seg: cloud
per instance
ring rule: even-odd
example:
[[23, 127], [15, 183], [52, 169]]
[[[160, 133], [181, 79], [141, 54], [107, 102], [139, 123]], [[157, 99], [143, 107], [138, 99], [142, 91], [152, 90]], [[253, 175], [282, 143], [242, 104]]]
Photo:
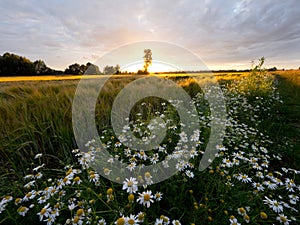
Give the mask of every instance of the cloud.
[[0, 25], [1, 39], [0, 48], [1, 52], [11, 51], [34, 59], [42, 58], [51, 66], [58, 68], [65, 68], [69, 63], [78, 62], [82, 63], [95, 60], [95, 55], [102, 55], [112, 49], [130, 42], [149, 40], [165, 41], [178, 44], [198, 54], [207, 64], [222, 67], [222, 65], [244, 65], [251, 60], [265, 55], [268, 61], [280, 62], [292, 67], [291, 62], [295, 62], [294, 66], [298, 69], [297, 61], [300, 57], [299, 51], [300, 47], [300, 2], [296, 0], [283, 1], [279, 0], [251, 1], [247, 0], [235, 1], [208, 0], [202, 1], [174, 0], [154, 1], [145, 0], [141, 1], [128, 0], [124, 1], [94, 0], [86, 2], [77, 0], [67, 0], [62, 2], [58, 0], [50, 1], [30, 1], [4, 0], [0, 3]]

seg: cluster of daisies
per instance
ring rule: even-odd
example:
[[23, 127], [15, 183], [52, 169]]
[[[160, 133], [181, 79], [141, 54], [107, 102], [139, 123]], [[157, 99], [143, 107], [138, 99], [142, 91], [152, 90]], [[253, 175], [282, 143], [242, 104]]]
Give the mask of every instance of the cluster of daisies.
[[[203, 93], [198, 93], [192, 100], [191, 104], [195, 105], [198, 111], [196, 115], [189, 112], [190, 117], [199, 117], [199, 126], [192, 130], [193, 124], [185, 124], [180, 121], [180, 117], [176, 112], [176, 101], [171, 104], [159, 102], [161, 111], [152, 112], [151, 118], [145, 115], [149, 106], [146, 102], [141, 104], [142, 111], [131, 118], [127, 118], [128, 123], [116, 137], [112, 129], [101, 130], [101, 147], [97, 144], [97, 140], [91, 140], [86, 144], [87, 152], [73, 150], [77, 163], [65, 166], [64, 170], [57, 170], [55, 176], [49, 179], [49, 171], [44, 163], [42, 154], [36, 155], [37, 164], [24, 179], [22, 194], [18, 193], [16, 197], [8, 195], [1, 198], [0, 205], [0, 221], [23, 223], [30, 221], [39, 221], [48, 225], [55, 224], [107, 224], [126, 225], [143, 224], [166, 225], [219, 223], [232, 225], [245, 224], [279, 223], [286, 225], [299, 223], [299, 195], [300, 187], [297, 183], [300, 171], [289, 168], [273, 166], [281, 162], [282, 156], [271, 150], [274, 144], [259, 128], [259, 123], [269, 114], [273, 104], [281, 101], [275, 89], [266, 97], [258, 96], [250, 101], [246, 96], [233, 89], [224, 88], [224, 96], [213, 96], [215, 100], [225, 101], [227, 118], [225, 122], [226, 129], [223, 142], [215, 146], [217, 154], [207, 169], [203, 171], [197, 170], [200, 160], [205, 151], [212, 119], [211, 112], [223, 109], [209, 105]], [[135, 139], [132, 134], [139, 138], [141, 144], [147, 145], [157, 138], [158, 130], [165, 130], [162, 142], [154, 146], [152, 150], [139, 149], [133, 148]], [[175, 172], [169, 179], [162, 181], [161, 173], [173, 168]], [[172, 193], [173, 186], [190, 188], [180, 193]], [[239, 199], [234, 195], [247, 196]], [[202, 215], [208, 215], [204, 222]], [[218, 186], [208, 185], [215, 182]], [[223, 126], [225, 121], [219, 121]], [[219, 212], [220, 207], [225, 210]], [[215, 211], [213, 207], [219, 207]], [[209, 91], [213, 94], [214, 90]]]

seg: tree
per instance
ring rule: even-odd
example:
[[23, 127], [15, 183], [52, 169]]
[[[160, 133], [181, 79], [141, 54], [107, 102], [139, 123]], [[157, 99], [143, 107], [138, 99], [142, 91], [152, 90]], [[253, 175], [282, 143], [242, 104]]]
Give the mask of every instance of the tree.
[[144, 72], [147, 73], [148, 73], [148, 68], [152, 63], [152, 53], [151, 49], [145, 49], [144, 52]]
[[5, 53], [4, 55], [0, 57], [0, 74], [5, 76], [9, 75], [10, 76], [31, 75], [34, 75], [35, 73], [34, 64], [28, 59], [24, 57], [9, 53]]
[[65, 71], [64, 73], [67, 74], [77, 75], [81, 75], [84, 74], [84, 73], [86, 69], [84, 65], [80, 65], [77, 63], [73, 63], [75, 64], [70, 65]]
[[98, 66], [93, 64], [89, 62], [86, 64], [86, 68], [87, 68], [85, 72], [85, 74], [89, 74], [93, 75], [97, 74], [101, 74], [101, 73]]
[[40, 74], [45, 74], [45, 73], [47, 70], [48, 69], [44, 61], [40, 60], [35, 60], [33, 64], [34, 64], [35, 73], [39, 75]]
[[112, 66], [106, 65], [103, 69], [103, 73], [109, 75], [115, 74], [119, 74], [121, 73], [120, 69], [120, 65], [118, 63], [116, 66]]

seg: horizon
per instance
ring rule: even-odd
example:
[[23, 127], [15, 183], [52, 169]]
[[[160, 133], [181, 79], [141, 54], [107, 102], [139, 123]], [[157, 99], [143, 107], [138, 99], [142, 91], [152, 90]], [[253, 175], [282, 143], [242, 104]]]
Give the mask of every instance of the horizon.
[[[30, 0], [23, 2], [15, 0], [2, 0], [0, 4], [0, 29], [2, 36], [0, 46], [0, 53], [9, 52], [26, 57], [32, 61], [41, 59], [51, 68], [58, 70], [63, 70], [73, 63], [85, 64], [89, 62], [94, 63], [117, 48], [133, 43], [147, 41], [158, 41], [175, 44], [181, 46], [197, 55], [210, 70], [239, 70], [250, 69], [252, 60], [257, 60], [262, 57], [266, 57], [265, 68], [275, 67], [279, 69], [295, 69], [300, 67], [300, 41], [300, 26], [296, 25], [300, 18], [300, 2], [296, 0], [291, 0], [283, 2], [278, 0], [261, 2], [257, 0], [253, 1], [234, 1], [226, 2], [217, 0], [192, 3], [184, 0], [177, 2], [169, 1], [159, 2], [141, 1], [137, 2], [133, 1], [91, 1], [87, 4], [79, 1], [65, 1], [63, 5], [59, 1], [43, 2]], [[143, 48], [133, 54], [137, 57], [143, 57]], [[156, 60], [157, 52], [153, 51], [153, 59]], [[191, 63], [191, 71], [196, 66]], [[115, 63], [119, 63], [117, 58]]]

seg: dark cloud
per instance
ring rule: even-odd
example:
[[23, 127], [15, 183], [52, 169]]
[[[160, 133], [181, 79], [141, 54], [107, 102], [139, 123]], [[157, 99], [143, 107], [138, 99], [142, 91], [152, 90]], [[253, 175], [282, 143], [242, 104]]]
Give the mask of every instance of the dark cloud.
[[58, 68], [64, 68], [70, 63], [91, 61], [95, 60], [95, 56], [100, 56], [118, 46], [131, 42], [149, 40], [167, 41], [178, 44], [196, 53], [210, 66], [214, 68], [231, 67], [249, 67], [250, 60], [265, 56], [270, 64], [298, 68], [300, 64], [300, 0], [263, 0], [247, 0], [225, 1], [217, 0], [193, 1], [183, 0], [175, 1], [171, 0], [157, 1], [113, 0], [95, 0], [89, 1], [69, 0], [63, 1], [55, 0], [50, 2], [34, 0], [25, 1], [9, 0], [1, 0], [0, 5], [0, 28], [1, 36], [0, 49], [2, 53], [8, 51], [18, 53], [34, 59], [42, 58], [51, 66]]

